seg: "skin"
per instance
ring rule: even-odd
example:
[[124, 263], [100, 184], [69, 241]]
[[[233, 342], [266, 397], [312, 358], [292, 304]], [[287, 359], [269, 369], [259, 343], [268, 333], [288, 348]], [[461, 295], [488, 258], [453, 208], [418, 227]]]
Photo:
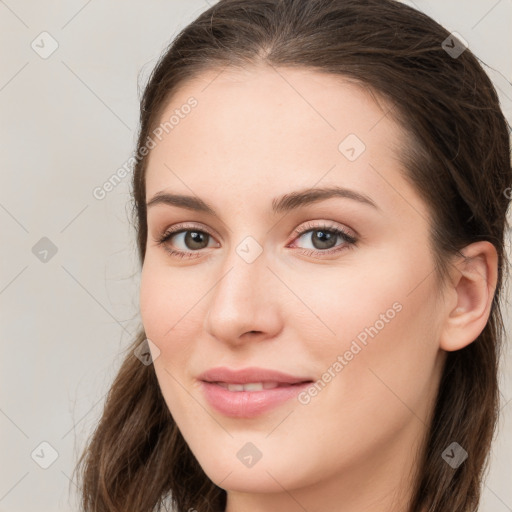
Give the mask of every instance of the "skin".
[[[147, 336], [160, 351], [153, 364], [165, 400], [183, 436], [209, 478], [228, 492], [227, 512], [405, 511], [416, 468], [414, 458], [424, 441], [447, 350], [460, 349], [476, 338], [487, 322], [496, 278], [496, 253], [485, 241], [466, 247], [467, 260], [454, 258], [448, 283], [442, 287], [434, 277], [434, 260], [429, 245], [430, 212], [420, 196], [405, 180], [399, 157], [400, 144], [407, 144], [407, 135], [386, 113], [390, 107], [345, 79], [308, 70], [259, 66], [244, 70], [209, 71], [184, 85], [172, 98], [161, 119], [167, 119], [193, 95], [199, 105], [151, 150], [146, 175], [147, 200], [162, 191], [198, 196], [213, 207], [220, 217], [160, 203], [148, 209], [148, 240], [140, 287], [140, 310]], [[306, 406], [294, 399], [254, 419], [228, 418], [212, 409], [202, 394], [196, 377], [207, 368], [261, 366], [318, 380], [366, 327], [373, 326], [395, 303], [401, 310], [356, 354]], [[335, 197], [285, 213], [271, 213], [272, 198], [305, 188], [334, 186], [349, 188], [372, 199], [377, 208], [349, 198]], [[170, 228], [186, 221], [188, 229], [208, 231], [202, 248], [186, 245], [183, 232], [167, 242], [165, 247], [190, 253], [191, 258], [176, 258], [155, 241]], [[324, 223], [345, 229], [358, 240], [352, 245], [340, 236], [331, 246], [342, 250], [329, 254], [313, 241], [315, 227]], [[337, 148], [346, 135], [355, 133], [367, 148], [355, 161], [349, 161]], [[249, 264], [235, 250], [248, 235], [256, 240], [263, 252]], [[263, 455], [250, 469], [241, 463], [236, 453], [250, 441]]]

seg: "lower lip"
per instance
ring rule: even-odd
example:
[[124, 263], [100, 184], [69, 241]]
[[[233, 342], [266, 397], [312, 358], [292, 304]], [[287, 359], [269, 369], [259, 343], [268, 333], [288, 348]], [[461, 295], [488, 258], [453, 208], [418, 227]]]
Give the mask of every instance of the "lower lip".
[[302, 391], [311, 386], [311, 382], [285, 386], [259, 391], [229, 391], [228, 389], [214, 383], [201, 381], [201, 386], [207, 400], [214, 409], [226, 416], [242, 418], [252, 418], [264, 413], [295, 397]]

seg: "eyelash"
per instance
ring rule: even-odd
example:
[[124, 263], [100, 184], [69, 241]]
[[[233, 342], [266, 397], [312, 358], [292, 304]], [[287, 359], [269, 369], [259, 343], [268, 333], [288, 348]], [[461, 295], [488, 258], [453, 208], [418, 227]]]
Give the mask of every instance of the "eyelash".
[[[341, 228], [336, 226], [330, 226], [326, 224], [314, 225], [308, 223], [304, 228], [294, 230], [293, 234], [298, 238], [309, 232], [316, 231], [322, 231], [327, 232], [336, 236], [340, 236], [345, 239], [345, 243], [326, 250], [306, 249], [299, 249], [301, 253], [310, 256], [321, 254], [323, 255], [337, 253], [346, 248], [357, 243], [357, 239]], [[164, 248], [171, 256], [179, 258], [192, 258], [199, 257], [199, 254], [195, 255], [193, 253], [199, 253], [201, 250], [191, 251], [183, 251], [171, 249], [164, 244], [174, 235], [188, 231], [192, 231], [208, 235], [214, 239], [213, 235], [206, 230], [200, 229], [193, 225], [181, 225], [166, 231], [163, 235], [154, 241], [160, 246], [164, 246]]]

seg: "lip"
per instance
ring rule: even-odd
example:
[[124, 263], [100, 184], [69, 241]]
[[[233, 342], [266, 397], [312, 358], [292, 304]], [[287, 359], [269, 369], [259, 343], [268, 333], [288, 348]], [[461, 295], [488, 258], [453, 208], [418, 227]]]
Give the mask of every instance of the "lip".
[[264, 381], [277, 382], [280, 384], [295, 384], [313, 380], [309, 377], [295, 376], [275, 370], [256, 367], [251, 367], [235, 370], [225, 367], [216, 367], [208, 370], [199, 375], [198, 379], [202, 381], [213, 382], [219, 382], [244, 384]]
[[[274, 370], [256, 367], [234, 370], [225, 367], [211, 368], [197, 377], [201, 384], [201, 388], [206, 399], [213, 408], [225, 416], [241, 418], [253, 418], [282, 404], [310, 386], [313, 381], [310, 377], [300, 377]], [[244, 384], [260, 382], [277, 382], [279, 387], [257, 391], [231, 391], [219, 385], [218, 382], [232, 384]]]

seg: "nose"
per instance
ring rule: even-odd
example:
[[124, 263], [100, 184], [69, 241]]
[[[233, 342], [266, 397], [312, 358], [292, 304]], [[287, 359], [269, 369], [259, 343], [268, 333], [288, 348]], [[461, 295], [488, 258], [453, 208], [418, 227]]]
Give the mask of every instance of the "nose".
[[248, 263], [234, 251], [232, 255], [226, 260], [210, 294], [207, 313], [205, 317], [205, 330], [213, 337], [233, 346], [241, 345], [250, 340], [262, 340], [275, 337], [282, 327], [278, 288], [280, 283], [274, 274], [268, 267], [268, 263], [263, 252], [256, 260]]

